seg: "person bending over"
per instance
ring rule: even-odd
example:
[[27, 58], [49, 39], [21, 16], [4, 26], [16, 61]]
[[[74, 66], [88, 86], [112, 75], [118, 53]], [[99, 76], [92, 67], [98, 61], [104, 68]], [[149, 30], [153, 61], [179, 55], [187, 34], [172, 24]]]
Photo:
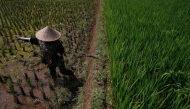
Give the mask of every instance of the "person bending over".
[[32, 38], [22, 37], [19, 35], [15, 35], [16, 39], [24, 41], [29, 42], [32, 44], [38, 45], [42, 54], [41, 59], [42, 57], [42, 63], [46, 64], [49, 69], [51, 77], [55, 81], [57, 77], [56, 72], [56, 67], [59, 67], [59, 69], [61, 73], [69, 76], [73, 78], [76, 78], [74, 73], [69, 70], [65, 67], [63, 55], [66, 56], [64, 48], [60, 39], [61, 33], [56, 30], [51, 28], [48, 26], [46, 26], [46, 27], [36, 32], [35, 37], [36, 38], [30, 37]]

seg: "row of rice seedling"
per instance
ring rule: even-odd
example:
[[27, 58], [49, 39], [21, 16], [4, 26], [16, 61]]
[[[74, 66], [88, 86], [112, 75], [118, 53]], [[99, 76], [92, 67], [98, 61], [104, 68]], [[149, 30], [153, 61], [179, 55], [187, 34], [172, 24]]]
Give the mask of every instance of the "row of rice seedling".
[[[39, 49], [35, 46], [31, 45], [28, 43], [23, 43], [20, 41], [15, 41], [14, 34], [18, 34], [23, 35], [27, 37], [34, 37], [36, 31], [42, 28], [47, 25], [57, 29], [66, 37], [61, 37], [67, 56], [65, 59], [66, 65], [69, 70], [71, 66], [73, 71], [77, 70], [76, 73], [84, 73], [85, 68], [84, 63], [85, 59], [80, 59], [79, 56], [83, 55], [87, 47], [88, 41], [91, 35], [91, 29], [94, 23], [94, 2], [91, 0], [76, 0], [72, 1], [68, 0], [18, 0], [1, 0], [0, 3], [0, 58], [0, 70], [4, 74], [11, 74], [22, 75], [20, 79], [26, 83], [26, 85], [21, 84], [19, 78], [16, 84], [12, 84], [20, 89], [18, 93], [22, 95], [21, 98], [27, 95], [31, 97], [31, 99], [37, 98], [35, 94], [36, 88], [40, 88], [41, 94], [44, 100], [48, 102], [49, 99], [45, 90], [43, 84], [34, 85], [34, 81], [38, 83], [42, 80], [38, 77], [37, 73], [40, 73], [35, 69], [40, 69], [42, 73], [47, 69], [40, 68], [39, 61], [40, 61]], [[50, 91], [61, 94], [60, 89], [56, 89], [56, 86], [49, 82]], [[0, 73], [0, 83], [6, 83], [5, 79]], [[71, 100], [74, 98], [69, 97], [68, 101], [72, 101], [71, 105], [77, 100]], [[62, 99], [63, 101], [67, 98], [60, 98], [58, 95], [57, 99]], [[19, 72], [15, 72], [11, 69], [15, 69], [19, 70]], [[72, 93], [65, 89], [67, 88], [62, 88], [68, 93]], [[28, 70], [33, 72], [32, 75], [28, 73]], [[10, 70], [4, 70], [9, 68]], [[14, 65], [13, 63], [18, 63]], [[7, 73], [6, 71], [11, 71]], [[60, 102], [60, 107], [62, 104]]]
[[30, 56], [30, 55], [25, 52], [32, 52], [36, 51], [36, 47], [30, 46], [26, 43], [20, 43], [14, 40], [13, 34], [19, 34], [24, 35], [28, 37], [34, 36], [35, 32], [45, 26], [49, 25], [58, 30], [64, 35], [66, 30], [66, 38], [62, 38], [61, 40], [64, 40], [64, 44], [65, 48], [70, 48], [72, 49], [67, 49], [72, 58], [78, 52], [82, 51], [87, 47], [84, 47], [89, 39], [90, 30], [93, 24], [94, 18], [93, 19], [94, 11], [94, 7], [90, 0], [83, 0], [75, 2], [71, 2], [66, 0], [60, 1], [50, 1], [52, 0], [46, 1], [29, 1], [23, 0], [19, 1], [6, 1], [4, 0], [0, 2], [0, 10], [1, 18], [0, 23], [3, 25], [0, 25], [1, 30], [0, 31], [0, 37], [2, 38], [2, 42], [0, 43], [5, 45], [1, 52], [4, 58], [11, 59], [15, 57], [16, 54], [17, 59]]
[[[0, 86], [1, 84], [8, 85], [8, 89], [4, 89], [9, 93], [12, 95], [14, 101], [17, 105], [19, 104], [24, 105], [26, 101], [21, 100], [24, 99], [28, 97], [31, 99], [39, 99], [39, 96], [38, 97], [36, 93], [34, 93], [34, 90], [36, 90], [40, 92], [41, 92], [42, 98], [40, 98], [42, 101], [42, 99], [49, 103], [49, 98], [46, 94], [47, 92], [45, 93], [44, 87], [45, 87], [43, 82], [38, 77], [34, 71], [33, 73], [37, 76], [32, 77], [27, 74], [28, 73], [23, 73], [23, 75], [22, 76], [18, 74], [14, 74], [14, 76], [10, 77], [12, 76], [5, 76], [1, 75], [0, 78]], [[52, 90], [53, 92], [56, 90], [52, 89], [56, 86], [54, 85], [49, 83], [49, 86], [50, 84], [52, 88], [51, 89], [49, 92], [49, 94]], [[19, 90], [16, 89], [17, 86]], [[30, 105], [28, 104], [26, 103], [26, 105]], [[35, 82], [36, 84], [36, 85], [34, 84]], [[35, 79], [38, 78], [37, 80]], [[23, 99], [18, 99], [21, 98]], [[23, 78], [25, 79], [22, 79]]]
[[126, 1], [119, 0], [116, 2], [113, 0], [105, 0], [105, 9], [107, 41], [108, 42], [110, 59], [110, 67], [112, 83], [114, 105], [116, 109], [154, 109], [152, 108], [161, 109], [186, 109], [190, 108], [190, 93], [189, 95], [190, 87], [190, 40], [190, 30], [189, 32], [190, 25], [189, 20], [190, 22], [190, 2], [187, 0], [182, 1], [178, 0], [142, 0], [144, 1], [136, 0], [124, 0]]

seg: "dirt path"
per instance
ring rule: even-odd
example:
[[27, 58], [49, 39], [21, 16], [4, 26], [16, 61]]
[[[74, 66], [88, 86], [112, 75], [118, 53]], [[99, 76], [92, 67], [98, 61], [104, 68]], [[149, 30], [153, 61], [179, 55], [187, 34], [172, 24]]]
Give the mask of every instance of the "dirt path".
[[[93, 88], [93, 70], [94, 62], [94, 58], [90, 58], [89, 61], [89, 66], [88, 77], [86, 83], [85, 95], [84, 104], [84, 109], [90, 109], [91, 105], [91, 96], [93, 95], [91, 95]], [[92, 36], [90, 44], [89, 52], [89, 56], [90, 55], [94, 56], [95, 54], [95, 44], [97, 33], [97, 27], [99, 14], [100, 4], [100, 0], [95, 1], [96, 3], [96, 11], [95, 20], [95, 24], [92, 30]]]

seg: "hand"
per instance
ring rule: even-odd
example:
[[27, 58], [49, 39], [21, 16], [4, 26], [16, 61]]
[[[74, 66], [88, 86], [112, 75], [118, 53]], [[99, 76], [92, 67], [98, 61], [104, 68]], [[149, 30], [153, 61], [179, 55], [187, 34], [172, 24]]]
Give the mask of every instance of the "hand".
[[20, 40], [20, 37], [22, 36], [18, 35], [14, 35], [17, 40]]

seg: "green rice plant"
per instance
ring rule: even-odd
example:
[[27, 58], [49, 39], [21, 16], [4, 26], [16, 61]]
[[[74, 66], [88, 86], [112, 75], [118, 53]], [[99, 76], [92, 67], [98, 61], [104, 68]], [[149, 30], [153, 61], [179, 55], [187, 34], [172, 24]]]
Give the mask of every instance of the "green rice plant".
[[40, 86], [42, 95], [44, 100], [48, 100], [47, 96], [46, 95], [44, 90], [44, 86], [42, 81], [40, 81]]
[[42, 91], [43, 99], [47, 101], [48, 99], [43, 89]]
[[39, 82], [40, 86], [40, 88], [42, 91], [44, 86], [42, 81]]
[[20, 80], [16, 74], [14, 74], [15, 77], [20, 90], [23, 96], [24, 95], [25, 97], [26, 94], [23, 88], [21, 82], [22, 82], [21, 78]]
[[34, 99], [35, 97], [33, 92], [33, 88], [31, 86], [29, 90], [30, 97]]
[[25, 96], [26, 94], [21, 84], [21, 80], [19, 79], [18, 78], [17, 83], [22, 94], [23, 95]]
[[20, 102], [17, 95], [13, 95], [14, 101], [15, 103], [20, 104], [22, 103]]
[[15, 93], [15, 92], [12, 79], [11, 78], [10, 76], [8, 80], [9, 92], [14, 95]]
[[28, 77], [26, 80], [27, 81], [27, 85], [30, 87], [32, 87], [31, 78]]
[[172, 1], [172, 0], [167, 1], [161, 0], [146, 0], [142, 1], [136, 0], [131, 1], [129, 0], [123, 1], [105, 0], [105, 17], [107, 41], [109, 50], [111, 80], [113, 94], [114, 108], [119, 109], [149, 109], [153, 108], [162, 109], [170, 109], [189, 108], [190, 101], [186, 99], [190, 97], [188, 94], [185, 98], [180, 98], [185, 92], [179, 93], [179, 90], [189, 90], [189, 74], [190, 66], [189, 62], [190, 58], [190, 41], [188, 39], [190, 34], [189, 29], [190, 26], [188, 22], [190, 18], [189, 15], [189, 11], [190, 3], [186, 0], [182, 2], [179, 0]]
[[38, 81], [39, 80], [36, 73], [34, 71], [34, 76], [36, 81]]
[[35, 80], [38, 81], [39, 80], [36, 74], [36, 72], [34, 68], [33, 67], [33, 72]]
[[24, 76], [26, 80], [29, 78], [27, 73], [23, 73]]
[[24, 95], [25, 97], [26, 94], [22, 86], [23, 85], [19, 85], [19, 88], [23, 96]]

